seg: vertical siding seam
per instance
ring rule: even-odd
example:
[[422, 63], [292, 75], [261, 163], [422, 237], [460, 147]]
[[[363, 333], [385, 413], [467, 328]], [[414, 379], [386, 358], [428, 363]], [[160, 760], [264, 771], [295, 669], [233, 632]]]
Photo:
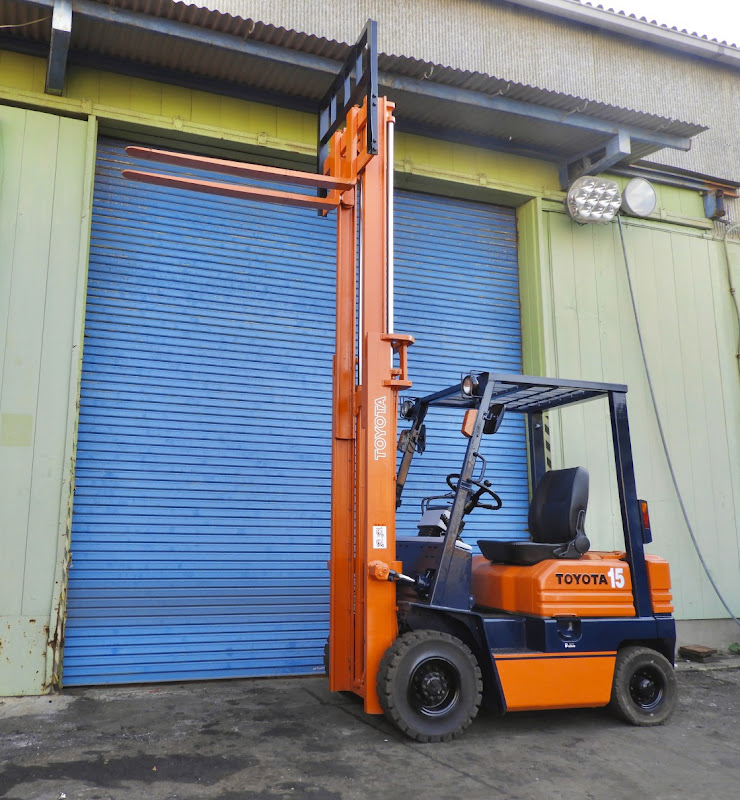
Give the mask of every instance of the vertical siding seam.
[[78, 427], [85, 312], [87, 295], [87, 282], [97, 137], [97, 117], [91, 116], [87, 120], [85, 163], [79, 238], [77, 278], [72, 345], [70, 356], [70, 372], [67, 407], [67, 425], [60, 492], [57, 551], [47, 647], [46, 669], [44, 682], [46, 686], [60, 685], [64, 635], [68, 577], [70, 564], [71, 526], [74, 495], [76, 446]]

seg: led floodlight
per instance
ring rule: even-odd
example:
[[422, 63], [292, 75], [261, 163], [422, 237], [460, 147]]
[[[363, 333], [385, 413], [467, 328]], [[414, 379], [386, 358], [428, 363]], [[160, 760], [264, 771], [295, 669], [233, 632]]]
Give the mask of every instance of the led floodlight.
[[589, 176], [584, 176], [574, 181], [568, 191], [566, 202], [566, 208], [571, 218], [580, 223], [608, 223], [613, 219], [620, 207], [621, 197], [618, 185], [611, 180]]

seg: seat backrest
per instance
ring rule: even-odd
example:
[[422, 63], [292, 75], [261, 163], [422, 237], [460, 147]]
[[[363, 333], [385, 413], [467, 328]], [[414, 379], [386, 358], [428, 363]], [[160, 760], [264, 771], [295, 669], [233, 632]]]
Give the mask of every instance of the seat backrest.
[[554, 544], [569, 542], [574, 539], [579, 531], [583, 532], [583, 520], [587, 508], [589, 488], [589, 475], [587, 470], [581, 467], [547, 471], [536, 487], [530, 506], [528, 520], [531, 540], [535, 542]]

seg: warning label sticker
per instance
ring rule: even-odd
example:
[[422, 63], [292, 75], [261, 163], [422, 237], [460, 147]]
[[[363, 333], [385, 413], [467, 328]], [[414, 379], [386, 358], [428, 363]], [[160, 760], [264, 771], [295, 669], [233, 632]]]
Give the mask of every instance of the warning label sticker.
[[383, 549], [387, 548], [387, 530], [386, 526], [373, 526], [373, 549]]

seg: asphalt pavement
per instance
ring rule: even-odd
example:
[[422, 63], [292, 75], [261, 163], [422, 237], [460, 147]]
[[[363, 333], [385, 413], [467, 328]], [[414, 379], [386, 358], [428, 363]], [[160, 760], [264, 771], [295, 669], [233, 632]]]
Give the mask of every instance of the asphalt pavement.
[[461, 738], [445, 744], [417, 744], [400, 734], [382, 717], [366, 716], [356, 698], [330, 694], [325, 677], [238, 680], [218, 682], [76, 689], [45, 697], [0, 699], [0, 797], [12, 800], [139, 800], [372, 800], [376, 798], [412, 798], [416, 800], [489, 800], [496, 798], [531, 800], [621, 800], [740, 796], [740, 658], [722, 670], [708, 666], [679, 671], [680, 702], [669, 723], [657, 728], [635, 728], [618, 721], [603, 709], [516, 713], [500, 717], [482, 713]]

